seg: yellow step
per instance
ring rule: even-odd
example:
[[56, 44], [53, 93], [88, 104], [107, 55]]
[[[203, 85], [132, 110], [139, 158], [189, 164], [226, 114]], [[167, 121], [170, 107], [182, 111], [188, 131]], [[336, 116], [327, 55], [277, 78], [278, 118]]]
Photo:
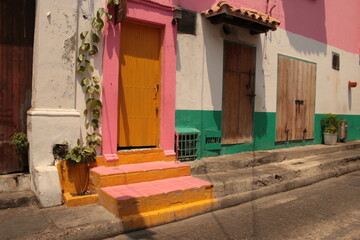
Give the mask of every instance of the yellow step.
[[150, 181], [179, 177], [185, 176], [189, 176], [191, 171], [190, 166], [186, 164], [173, 162], [150, 162], [152, 163], [129, 164], [112, 167], [106, 167], [102, 166], [98, 167], [95, 167], [90, 170], [90, 182], [91, 188], [97, 190], [100, 188], [113, 186], [120, 185], [131, 184]]
[[173, 156], [166, 156], [161, 148], [154, 148], [152, 149], [135, 150], [125, 151], [118, 151], [117, 155], [119, 159], [115, 161], [106, 161], [103, 156], [97, 156], [96, 165], [99, 166], [116, 166], [124, 164], [129, 164], [144, 163], [148, 162], [167, 161], [175, 161], [177, 157]]

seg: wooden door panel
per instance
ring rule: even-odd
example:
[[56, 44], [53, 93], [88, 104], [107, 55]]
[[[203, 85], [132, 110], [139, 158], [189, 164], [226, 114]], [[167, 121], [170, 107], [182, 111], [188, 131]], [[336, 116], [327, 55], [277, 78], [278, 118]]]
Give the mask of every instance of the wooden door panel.
[[159, 125], [160, 87], [161, 66], [160, 62], [161, 50], [161, 29], [153, 26], [129, 22], [123, 22], [121, 28], [121, 37], [119, 91], [119, 121], [118, 146], [123, 147], [158, 146]]
[[240, 83], [238, 80], [238, 74], [233, 72], [225, 72], [224, 75], [224, 79], [225, 79], [223, 87], [224, 94], [226, 91], [226, 96], [224, 96], [223, 101], [223, 130], [222, 128], [223, 133], [223, 137], [222, 144], [230, 144], [238, 141], [238, 133], [239, 105], [240, 101], [239, 100], [239, 94], [238, 92], [240, 87]]
[[316, 64], [279, 55], [278, 62], [278, 86], [277, 109], [276, 137], [276, 141], [288, 141], [309, 139], [313, 139], [314, 129], [314, 113], [315, 109], [314, 104], [316, 69]]
[[22, 131], [26, 133], [26, 113], [30, 106], [31, 96], [32, 74], [33, 41], [34, 37], [35, 7], [35, 0], [1, 0], [0, 5], [0, 98], [0, 174], [26, 170], [27, 162], [26, 156], [22, 158], [15, 152], [15, 147], [9, 144], [9, 138], [13, 133]]
[[222, 134], [222, 144], [235, 144], [252, 142], [253, 128], [253, 115], [255, 79], [255, 48], [238, 44], [237, 43], [225, 42], [224, 45], [224, 71], [223, 94], [223, 103]]

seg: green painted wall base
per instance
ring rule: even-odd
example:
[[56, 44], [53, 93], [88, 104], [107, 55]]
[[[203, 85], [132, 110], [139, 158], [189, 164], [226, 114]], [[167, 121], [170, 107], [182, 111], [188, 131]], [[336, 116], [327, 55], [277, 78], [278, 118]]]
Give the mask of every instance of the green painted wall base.
[[[176, 127], [186, 127], [195, 128], [200, 131], [200, 140], [197, 145], [198, 151], [198, 159], [205, 157], [230, 154], [249, 151], [262, 150], [268, 150], [291, 147], [317, 144], [321, 144], [323, 140], [320, 123], [320, 120], [326, 116], [323, 114], [315, 114], [315, 124], [314, 139], [295, 142], [276, 143], [276, 113], [272, 112], [254, 112], [254, 118], [253, 143], [238, 144], [232, 145], [222, 145], [220, 149], [216, 150], [206, 150], [206, 132], [210, 130], [221, 130], [222, 115], [221, 111], [182, 110], [181, 110], [176, 110]], [[348, 136], [347, 141], [360, 140], [360, 115], [340, 115], [340, 119], [348, 119]]]

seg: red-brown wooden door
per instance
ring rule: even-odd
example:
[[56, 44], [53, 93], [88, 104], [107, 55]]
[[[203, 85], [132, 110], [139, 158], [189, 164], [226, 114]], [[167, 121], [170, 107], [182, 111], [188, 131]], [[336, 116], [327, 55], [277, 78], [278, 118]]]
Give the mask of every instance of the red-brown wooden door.
[[223, 92], [222, 126], [222, 144], [230, 144], [251, 143], [253, 140], [253, 120], [255, 75], [255, 62], [256, 48], [236, 43], [225, 41], [224, 44], [224, 69]]
[[14, 146], [9, 144], [9, 138], [13, 133], [21, 131], [26, 132], [26, 112], [30, 107], [31, 95], [32, 73], [33, 44], [34, 34], [35, 6], [35, 0], [0, 0], [0, 174], [23, 171], [27, 169], [27, 160], [17, 154]]

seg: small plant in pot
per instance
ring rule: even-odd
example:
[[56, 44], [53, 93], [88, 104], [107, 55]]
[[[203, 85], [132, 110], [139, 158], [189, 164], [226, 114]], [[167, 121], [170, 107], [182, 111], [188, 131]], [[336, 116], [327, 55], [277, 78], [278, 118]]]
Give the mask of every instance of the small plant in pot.
[[342, 120], [339, 120], [337, 115], [329, 113], [327, 113], [325, 118], [321, 120], [321, 126], [323, 131], [324, 137], [324, 143], [327, 145], [335, 145], [337, 141], [338, 137], [338, 133], [342, 122]]
[[68, 145], [58, 144], [54, 145], [53, 151], [55, 159], [62, 159], [58, 164], [59, 173], [60, 181], [62, 185], [62, 189], [64, 193], [67, 192], [74, 196], [79, 196], [91, 194], [88, 190], [89, 180], [89, 165], [96, 161], [96, 152], [95, 148], [85, 145], [81, 145], [79, 139], [76, 146], [70, 149], [69, 149]]

